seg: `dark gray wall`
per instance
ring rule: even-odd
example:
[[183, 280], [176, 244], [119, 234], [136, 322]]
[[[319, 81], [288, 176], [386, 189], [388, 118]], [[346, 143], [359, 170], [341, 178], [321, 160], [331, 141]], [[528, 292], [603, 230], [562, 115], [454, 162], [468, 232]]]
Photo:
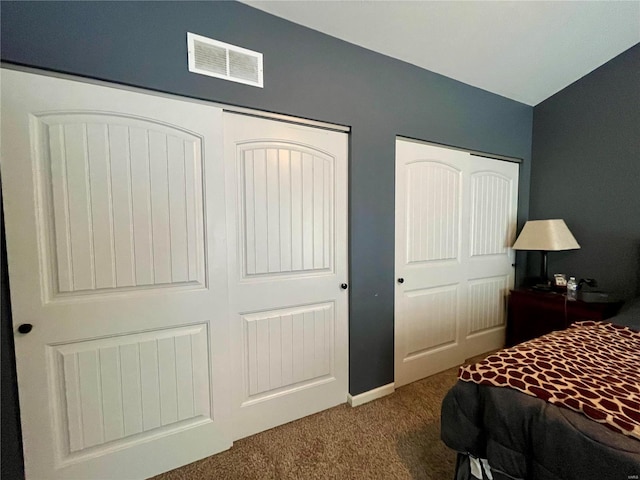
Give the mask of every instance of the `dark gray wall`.
[[[393, 381], [394, 223], [394, 144], [396, 134], [484, 152], [521, 158], [519, 216], [521, 225], [528, 212], [532, 120], [532, 108], [330, 37], [234, 2], [2, 2], [1, 35], [2, 61], [101, 79], [186, 96], [352, 126], [349, 166], [350, 266], [350, 392], [355, 395]], [[249, 87], [187, 72], [186, 37], [188, 31], [265, 53], [265, 89]]]
[[[640, 44], [638, 44], [534, 108], [533, 150], [530, 219], [563, 218], [582, 247], [576, 251], [549, 253], [549, 273], [566, 273], [578, 277], [594, 277], [602, 289], [619, 293], [627, 298], [640, 294]], [[537, 268], [537, 258], [530, 254], [531, 267]]]
[[2, 205], [0, 205], [0, 310], [1, 317], [0, 330], [1, 393], [0, 397], [1, 423], [0, 476], [4, 479], [17, 479], [23, 477], [23, 464], [18, 401], [15, 391], [16, 379], [16, 371], [15, 367], [13, 334], [10, 317], [11, 313], [9, 298], [8, 271], [7, 272], [5, 236]]

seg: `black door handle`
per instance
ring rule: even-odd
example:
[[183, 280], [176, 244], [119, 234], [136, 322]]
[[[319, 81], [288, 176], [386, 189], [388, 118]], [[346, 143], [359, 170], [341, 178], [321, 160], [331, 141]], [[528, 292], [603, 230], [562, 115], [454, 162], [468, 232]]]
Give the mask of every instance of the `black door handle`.
[[346, 290], [348, 288], [348, 284], [347, 283], [343, 283], [340, 285], [341, 289]]
[[400, 284], [404, 283], [404, 278], [398, 278], [397, 282], [398, 280], [398, 284], [399, 282]]
[[33, 325], [31, 324], [25, 323], [27, 324], [23, 324], [19, 325], [18, 330], [19, 333], [24, 334], [30, 333], [33, 328]]

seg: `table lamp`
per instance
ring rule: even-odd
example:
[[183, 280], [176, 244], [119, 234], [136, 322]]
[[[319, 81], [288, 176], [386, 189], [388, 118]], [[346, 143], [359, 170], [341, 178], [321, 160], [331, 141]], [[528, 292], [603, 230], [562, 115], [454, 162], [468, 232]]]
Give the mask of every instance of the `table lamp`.
[[547, 268], [547, 255], [548, 251], [557, 251], [579, 249], [581, 248], [563, 220], [561, 219], [550, 219], [546, 220], [535, 220], [527, 221], [516, 241], [512, 247], [515, 250], [535, 250], [541, 252], [541, 279], [544, 287], [548, 287], [549, 283]]

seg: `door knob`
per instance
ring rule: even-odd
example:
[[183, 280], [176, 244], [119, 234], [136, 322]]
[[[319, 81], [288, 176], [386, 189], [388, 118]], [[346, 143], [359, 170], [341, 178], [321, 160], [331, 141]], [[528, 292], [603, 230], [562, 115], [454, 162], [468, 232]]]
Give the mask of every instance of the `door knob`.
[[348, 288], [348, 284], [347, 283], [343, 283], [340, 285], [341, 289], [346, 290]]
[[404, 283], [404, 278], [398, 278], [397, 282], [398, 280], [398, 284], [399, 282], [400, 284]]
[[30, 332], [33, 328], [33, 325], [31, 324], [26, 323], [24, 324], [19, 325], [18, 330], [18, 332], [22, 334], [26, 334]]

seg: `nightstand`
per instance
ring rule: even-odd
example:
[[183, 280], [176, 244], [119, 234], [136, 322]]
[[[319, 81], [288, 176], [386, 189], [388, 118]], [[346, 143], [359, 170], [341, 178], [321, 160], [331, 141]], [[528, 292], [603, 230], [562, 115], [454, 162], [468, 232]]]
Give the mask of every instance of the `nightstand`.
[[542, 292], [529, 289], [517, 289], [510, 292], [508, 303], [508, 314], [506, 336], [506, 346], [511, 346], [556, 330], [564, 329], [574, 322], [582, 320], [604, 320], [613, 316], [617, 313], [623, 302], [613, 302], [601, 303], [585, 302], [580, 300], [566, 301], [566, 313], [565, 309], [565, 293], [547, 292]]

